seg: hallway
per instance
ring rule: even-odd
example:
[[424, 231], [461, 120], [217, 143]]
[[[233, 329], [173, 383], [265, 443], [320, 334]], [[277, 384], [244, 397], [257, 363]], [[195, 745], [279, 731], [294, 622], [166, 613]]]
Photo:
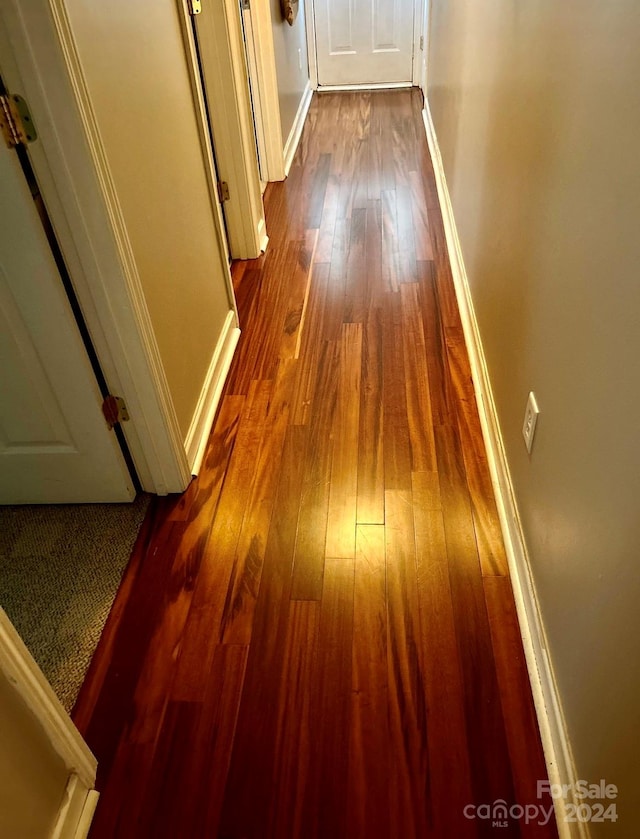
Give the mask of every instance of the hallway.
[[[455, 296], [421, 114], [422, 94], [416, 90], [315, 94], [291, 174], [265, 193], [269, 246], [265, 257], [233, 266], [242, 334], [200, 476], [182, 496], [155, 500], [72, 717], [98, 759], [99, 804], [91, 836], [250, 839], [402, 838], [494, 835], [491, 821], [464, 818], [464, 806], [496, 802], [551, 805], [537, 798], [536, 784], [546, 773]], [[555, 827], [512, 821], [500, 836], [556, 837]]]

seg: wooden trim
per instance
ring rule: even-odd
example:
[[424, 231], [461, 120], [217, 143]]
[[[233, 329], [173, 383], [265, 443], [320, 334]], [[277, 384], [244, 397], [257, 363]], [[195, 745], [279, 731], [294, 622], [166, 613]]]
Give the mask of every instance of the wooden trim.
[[250, 22], [250, 29], [246, 28], [248, 53], [253, 53], [254, 68], [250, 55], [249, 68], [253, 87], [257, 94], [254, 111], [256, 123], [256, 129], [263, 152], [266, 181], [282, 181], [285, 177], [283, 146], [274, 43], [270, 8], [268, 0], [253, 0], [250, 10], [244, 11], [244, 20]]
[[[434, 169], [456, 295], [471, 366], [473, 382], [509, 566], [527, 664], [550, 782], [557, 784], [573, 784], [578, 778], [556, 683], [548, 653], [548, 646], [532, 575], [529, 558], [491, 387], [487, 366], [445, 175], [434, 126], [426, 100], [423, 118]], [[588, 839], [584, 824], [565, 822], [565, 805], [570, 801], [559, 798], [555, 802], [560, 839]]]
[[28, 149], [31, 161], [72, 277], [79, 301], [110, 389], [124, 397], [132, 420], [122, 427], [144, 490], [161, 494], [183, 491], [191, 477], [177, 420], [129, 239], [94, 114], [63, 0], [36, 0], [28, 4], [7, 0], [0, 14], [0, 31], [5, 79], [12, 87], [24, 93], [37, 117], [39, 141]]
[[230, 254], [223, 212], [218, 193], [218, 174], [216, 168], [210, 128], [198, 60], [193, 27], [190, 22], [190, 16], [183, 14], [180, 19], [194, 103], [197, 113], [197, 123], [205, 165], [207, 179], [213, 212], [218, 244], [220, 250], [222, 270], [225, 278], [226, 288], [230, 306], [235, 313], [237, 323], [238, 315], [230, 268]]
[[98, 802], [99, 798], [99, 793], [95, 790], [90, 790], [87, 795], [80, 819], [76, 831], [74, 839], [85, 839], [88, 835]]
[[317, 59], [316, 33], [315, 24], [315, 0], [305, 0], [304, 6], [308, 61], [310, 82], [312, 90], [318, 90]]
[[92, 789], [95, 783], [97, 762], [43, 674], [22, 641], [3, 609], [0, 607], [0, 669], [38, 721], [56, 753], [60, 756], [67, 768], [78, 776], [79, 782], [88, 789]]
[[250, 98], [256, 139], [259, 175], [262, 189], [262, 184], [269, 181], [267, 159], [266, 140], [262, 111], [262, 98], [259, 75], [257, 67], [256, 50], [254, 39], [254, 30], [252, 9], [242, 7], [243, 31], [248, 73], [250, 84]]
[[85, 839], [88, 835], [99, 797], [99, 793], [93, 789], [88, 789], [80, 780], [76, 774], [72, 774], [69, 778], [64, 797], [59, 810], [57, 820], [48, 839]]
[[424, 35], [425, 49], [426, 47], [426, 34], [423, 30], [424, 18], [424, 3], [429, 0], [414, 0], [414, 30], [413, 45], [412, 68], [412, 85], [420, 87], [422, 74], [422, 59], [424, 54], [424, 50], [420, 50], [420, 37]]
[[186, 451], [192, 474], [198, 475], [226, 378], [240, 334], [234, 311], [229, 311], [228, 315], [210, 364], [185, 442]]
[[[195, 17], [202, 71], [207, 98], [210, 104], [209, 113], [219, 177], [230, 185], [230, 198], [224, 206], [231, 255], [235, 258], [245, 259], [258, 257], [261, 251], [259, 230], [264, 214], [260, 184], [244, 44], [239, 4], [233, 0], [224, 0], [218, 3], [204, 3], [201, 14]], [[184, 2], [182, 2], [183, 15], [189, 16]]]
[[288, 175], [299, 143], [306, 118], [313, 94], [313, 90], [309, 81], [307, 84], [301, 98], [296, 116], [284, 149], [285, 173]]
[[[266, 229], [266, 220], [262, 218], [258, 226], [258, 237], [260, 249], [263, 254], [266, 250], [268, 245], [269, 239]], [[261, 194], [264, 194], [264, 192], [261, 188]], [[266, 184], [265, 187], [266, 190]]]

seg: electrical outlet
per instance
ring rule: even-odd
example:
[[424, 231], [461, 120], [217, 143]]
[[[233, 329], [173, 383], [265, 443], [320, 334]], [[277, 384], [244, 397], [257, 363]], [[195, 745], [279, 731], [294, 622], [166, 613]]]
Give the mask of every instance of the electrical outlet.
[[530, 454], [532, 449], [536, 425], [539, 413], [540, 413], [534, 392], [530, 392], [528, 398], [522, 432], [527, 450]]
[[302, 70], [302, 59], [301, 48], [299, 48], [298, 51], [298, 59], [299, 69]]

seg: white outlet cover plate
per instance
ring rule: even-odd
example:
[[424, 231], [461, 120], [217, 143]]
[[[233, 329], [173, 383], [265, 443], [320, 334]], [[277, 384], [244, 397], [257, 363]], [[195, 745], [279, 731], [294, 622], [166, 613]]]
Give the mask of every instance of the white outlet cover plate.
[[525, 443], [528, 453], [531, 453], [537, 420], [540, 412], [534, 392], [530, 392], [528, 398], [522, 432]]

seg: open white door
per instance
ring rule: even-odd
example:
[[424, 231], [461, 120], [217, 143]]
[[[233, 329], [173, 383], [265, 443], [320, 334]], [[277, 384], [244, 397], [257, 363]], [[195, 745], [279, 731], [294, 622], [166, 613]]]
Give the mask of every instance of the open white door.
[[331, 86], [411, 83], [413, 77], [414, 19], [415, 0], [314, 0], [318, 85]]
[[0, 836], [15, 839], [79, 839], [87, 835], [98, 796], [94, 788], [97, 764], [93, 756], [9, 621], [4, 611], [0, 611]]
[[45, 503], [117, 502], [130, 501], [136, 493], [114, 432], [108, 428], [101, 411], [102, 398], [46, 236], [15, 150], [0, 146], [0, 375], [0, 504]]

